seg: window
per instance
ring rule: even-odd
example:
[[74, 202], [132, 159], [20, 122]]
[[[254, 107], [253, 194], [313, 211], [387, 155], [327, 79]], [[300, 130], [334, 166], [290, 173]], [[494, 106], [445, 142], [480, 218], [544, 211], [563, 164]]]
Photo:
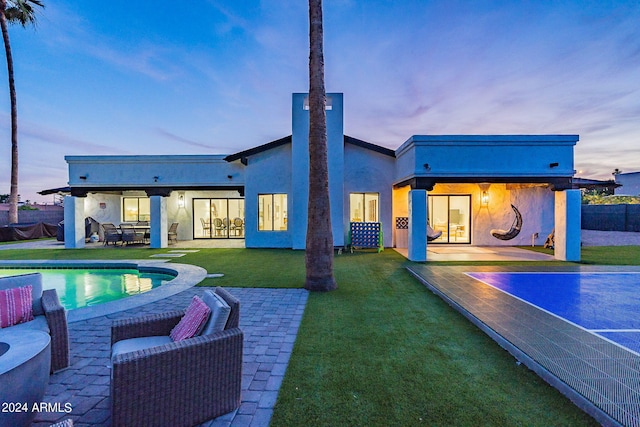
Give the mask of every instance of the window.
[[471, 224], [471, 208], [471, 195], [429, 195], [428, 197], [428, 220], [431, 227], [437, 231], [442, 231], [442, 235], [431, 243], [471, 243], [471, 232], [470, 228]]
[[124, 197], [123, 200], [123, 221], [127, 222], [150, 221], [150, 198], [140, 198]]
[[215, 199], [211, 198], [193, 198], [193, 222], [194, 230], [193, 234], [195, 239], [204, 238], [244, 238], [244, 199], [226, 198], [219, 198]]
[[378, 210], [379, 200], [379, 193], [350, 193], [350, 222], [379, 222]]
[[283, 231], [287, 230], [287, 194], [263, 194], [258, 196], [258, 230], [263, 231]]

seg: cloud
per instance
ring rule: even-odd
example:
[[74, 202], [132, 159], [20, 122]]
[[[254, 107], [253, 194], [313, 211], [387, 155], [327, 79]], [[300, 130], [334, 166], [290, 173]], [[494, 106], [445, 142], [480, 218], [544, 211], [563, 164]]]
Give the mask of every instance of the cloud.
[[100, 33], [88, 20], [63, 5], [52, 4], [47, 6], [47, 19], [42, 24], [48, 36], [45, 40], [54, 51], [67, 51], [75, 56], [79, 54], [97, 59], [109, 65], [124, 71], [130, 71], [144, 75], [158, 81], [164, 81], [176, 78], [182, 74], [179, 64], [175, 59], [177, 52], [174, 47], [164, 44], [154, 44], [147, 39], [137, 40], [129, 39], [119, 40], [113, 36]]
[[[99, 144], [80, 138], [70, 135], [64, 131], [44, 126], [30, 122], [21, 121], [19, 128], [19, 150], [20, 148], [20, 141], [32, 139], [41, 141], [54, 146], [62, 152], [67, 153], [69, 149], [78, 150], [89, 153], [95, 153], [100, 152], [104, 153], [121, 154], [126, 152], [107, 145]], [[9, 116], [5, 113], [0, 113], [0, 129], [7, 132], [9, 131], [8, 125], [10, 121]]]
[[173, 141], [190, 146], [211, 150], [212, 148], [210, 145], [201, 143], [194, 141], [188, 139], [174, 134], [164, 129], [160, 128], [155, 128], [154, 131], [157, 134], [171, 141]]

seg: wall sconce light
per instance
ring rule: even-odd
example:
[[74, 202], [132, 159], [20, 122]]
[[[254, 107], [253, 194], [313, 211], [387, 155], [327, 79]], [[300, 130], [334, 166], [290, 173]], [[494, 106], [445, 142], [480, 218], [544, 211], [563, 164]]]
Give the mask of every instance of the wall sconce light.
[[426, 164], [423, 164], [424, 169], [428, 171], [432, 170], [431, 169], [430, 165], [428, 163], [424, 163]]
[[86, 180], [88, 176], [89, 175], [83, 175], [78, 177], [80, 178], [78, 179], [85, 180]]
[[185, 206], [185, 196], [184, 192], [180, 192], [178, 195], [178, 207], [180, 208], [184, 208]]
[[227, 178], [230, 180], [234, 179], [233, 178], [233, 176], [231, 175], [227, 175]]
[[487, 190], [481, 192], [481, 206], [488, 206], [489, 200], [489, 194]]
[[489, 183], [479, 183], [478, 185], [480, 188], [481, 193], [480, 194], [480, 206], [483, 207], [488, 207], [489, 199], [489, 189], [491, 184]]
[[559, 166], [559, 163], [557, 162], [553, 162], [549, 164], [550, 169], [551, 168], [554, 168]]
[[158, 182], [158, 181], [160, 177], [158, 176], [154, 176], [153, 178], [154, 182]]

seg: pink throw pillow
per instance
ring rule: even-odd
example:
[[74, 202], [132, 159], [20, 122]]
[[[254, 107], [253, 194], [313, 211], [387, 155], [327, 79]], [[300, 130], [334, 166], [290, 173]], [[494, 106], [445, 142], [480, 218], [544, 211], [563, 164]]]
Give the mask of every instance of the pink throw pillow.
[[180, 321], [170, 332], [170, 336], [173, 341], [178, 341], [193, 337], [198, 333], [207, 321], [211, 311], [209, 307], [198, 296], [194, 296], [191, 303]]
[[0, 290], [0, 328], [4, 328], [33, 320], [32, 297], [32, 285], [27, 285], [29, 286], [8, 289], [4, 290]]

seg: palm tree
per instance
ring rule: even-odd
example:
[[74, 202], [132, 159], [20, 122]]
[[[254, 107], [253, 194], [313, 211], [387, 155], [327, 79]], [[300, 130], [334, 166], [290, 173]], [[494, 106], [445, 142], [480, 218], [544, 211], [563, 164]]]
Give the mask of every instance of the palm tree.
[[11, 179], [9, 203], [10, 203], [9, 214], [9, 223], [14, 223], [18, 222], [18, 214], [17, 210], [18, 200], [18, 145], [17, 122], [17, 107], [12, 54], [10, 44], [7, 23], [18, 23], [25, 27], [29, 24], [35, 24], [35, 13], [34, 6], [44, 7], [43, 3], [39, 0], [0, 0], [0, 24], [2, 32], [7, 62], [11, 108], [11, 141], [12, 145], [11, 154]]
[[331, 223], [328, 174], [326, 113], [325, 109], [326, 99], [324, 80], [323, 38], [322, 15], [322, 0], [309, 0], [310, 38], [309, 83], [309, 112], [310, 116], [309, 143], [309, 190], [308, 219], [305, 256], [306, 270], [305, 288], [312, 291], [328, 291], [338, 288], [333, 275], [333, 240]]

